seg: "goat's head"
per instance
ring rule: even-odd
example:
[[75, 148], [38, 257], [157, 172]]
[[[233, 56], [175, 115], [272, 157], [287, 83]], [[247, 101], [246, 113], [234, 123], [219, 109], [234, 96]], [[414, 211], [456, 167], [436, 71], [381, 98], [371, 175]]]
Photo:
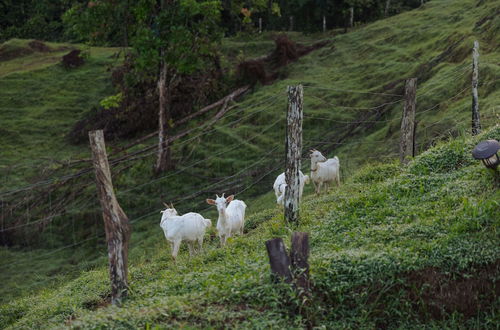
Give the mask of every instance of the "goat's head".
[[172, 203], [171, 203], [170, 207], [168, 204], [164, 203], [163, 203], [166, 208], [166, 209], [159, 212], [163, 214], [163, 216], [169, 217], [178, 215], [178, 214]]
[[220, 198], [217, 194], [215, 200], [211, 199], [206, 199], [206, 202], [211, 205], [216, 205], [218, 211], [220, 212], [224, 212], [228, 204], [234, 199], [234, 195], [231, 195], [226, 198], [223, 193], [221, 197]]
[[320, 151], [313, 149], [311, 150], [310, 151], [310, 155], [311, 161], [316, 162], [323, 162], [327, 160], [327, 158], [322, 155]]

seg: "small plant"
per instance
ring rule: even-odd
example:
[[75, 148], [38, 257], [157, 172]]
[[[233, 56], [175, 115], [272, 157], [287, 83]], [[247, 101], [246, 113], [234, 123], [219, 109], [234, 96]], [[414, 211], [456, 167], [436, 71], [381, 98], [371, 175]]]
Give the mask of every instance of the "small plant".
[[123, 99], [123, 95], [121, 92], [115, 95], [109, 96], [105, 98], [100, 101], [100, 105], [106, 110], [108, 110], [111, 108], [115, 108], [119, 107]]

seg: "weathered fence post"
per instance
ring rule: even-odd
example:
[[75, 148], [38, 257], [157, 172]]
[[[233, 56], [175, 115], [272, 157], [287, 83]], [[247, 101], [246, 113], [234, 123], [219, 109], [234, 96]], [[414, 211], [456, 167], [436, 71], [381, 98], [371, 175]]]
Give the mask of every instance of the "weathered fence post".
[[480, 133], [481, 129], [479, 109], [478, 96], [478, 77], [479, 73], [478, 71], [479, 49], [479, 45], [478, 41], [474, 41], [474, 45], [472, 54], [473, 58], [472, 69], [472, 135], [476, 135]]
[[350, 14], [349, 23], [349, 27], [351, 27], [351, 29], [354, 25], [354, 8], [352, 7], [351, 6], [349, 10]]
[[401, 125], [400, 148], [400, 163], [405, 164], [410, 160], [406, 157], [413, 157], [415, 154], [414, 146], [415, 132], [415, 119], [416, 97], [416, 90], [417, 78], [411, 78], [406, 80], [405, 91], [405, 100]]
[[92, 151], [93, 164], [95, 169], [96, 181], [97, 189], [102, 209], [108, 248], [109, 267], [111, 284], [111, 292], [112, 304], [116, 305], [120, 305], [121, 299], [127, 295], [128, 284], [127, 280], [128, 272], [127, 266], [128, 252], [128, 244], [131, 232], [128, 219], [126, 215], [118, 203], [113, 190], [112, 180], [105, 147], [104, 135], [102, 130], [89, 131], [89, 138]]
[[289, 31], [293, 31], [294, 29], [294, 18], [295, 17], [291, 16], [289, 18]]
[[262, 19], [263, 18], [259, 17], [259, 34], [263, 33], [262, 32]]
[[323, 15], [323, 33], [327, 32], [326, 31], [326, 17], [327, 16]]
[[303, 98], [303, 88], [300, 84], [297, 86], [288, 86], [287, 130], [285, 148], [286, 148], [285, 181], [287, 185], [285, 190], [284, 209], [285, 220], [289, 223], [298, 223], [299, 217], [299, 193], [300, 177], [299, 172], [301, 165], [302, 143]]
[[292, 274], [290, 268], [290, 259], [286, 251], [286, 249], [282, 239], [280, 238], [275, 238], [265, 242], [269, 258], [272, 273], [278, 278], [282, 278], [285, 282], [290, 283], [292, 280]]
[[290, 257], [291, 261], [291, 266], [294, 273], [295, 280], [298, 287], [302, 288], [304, 293], [308, 293], [310, 288], [309, 277], [309, 266], [308, 262], [309, 250], [308, 233], [300, 232], [294, 232], [292, 236], [291, 243], [291, 253]]

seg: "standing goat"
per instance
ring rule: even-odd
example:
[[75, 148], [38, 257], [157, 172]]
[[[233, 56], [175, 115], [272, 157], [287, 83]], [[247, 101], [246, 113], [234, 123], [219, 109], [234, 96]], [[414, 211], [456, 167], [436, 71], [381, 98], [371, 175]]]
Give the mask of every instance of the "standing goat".
[[216, 228], [221, 241], [221, 245], [225, 247], [226, 240], [234, 234], [239, 233], [243, 236], [244, 222], [245, 210], [247, 206], [243, 201], [238, 200], [234, 200], [234, 195], [225, 198], [223, 193], [222, 198], [216, 195], [216, 199], [206, 199], [206, 202], [211, 205], [216, 205], [219, 215]]
[[[285, 181], [285, 173], [281, 173], [276, 179], [273, 185], [273, 189], [274, 189], [277, 200], [277, 204], [280, 205], [284, 205], [285, 190], [287, 185]], [[303, 174], [303, 172], [299, 170], [299, 176], [300, 174], [299, 183], [300, 183], [299, 190], [299, 199], [301, 199], [303, 193], [304, 185], [309, 183], [310, 181], [309, 176]]]
[[204, 236], [206, 229], [211, 226], [211, 221], [196, 213], [192, 212], [179, 216], [173, 205], [169, 206], [164, 204], [168, 209], [161, 211], [162, 215], [160, 226], [163, 230], [166, 238], [171, 244], [172, 252], [172, 257], [176, 260], [180, 245], [183, 240], [187, 242], [191, 256], [195, 252], [194, 245], [195, 241], [198, 241], [200, 251], [201, 253]]
[[[336, 156], [332, 159], [328, 159], [322, 155], [318, 150], [312, 149], [310, 154], [311, 162], [311, 172], [310, 177], [312, 181], [315, 188], [316, 194], [320, 193], [322, 185], [325, 184], [325, 186], [330, 183], [335, 181], [339, 187], [340, 183], [340, 165], [338, 157]], [[328, 186], [326, 189], [328, 190]]]

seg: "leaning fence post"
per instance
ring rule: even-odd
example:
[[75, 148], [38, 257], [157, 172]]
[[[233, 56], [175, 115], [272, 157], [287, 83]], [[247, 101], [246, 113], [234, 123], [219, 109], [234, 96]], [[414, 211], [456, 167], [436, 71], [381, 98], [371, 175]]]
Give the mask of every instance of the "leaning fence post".
[[414, 148], [415, 130], [415, 119], [416, 97], [416, 90], [417, 78], [411, 78], [406, 80], [405, 89], [405, 100], [401, 125], [400, 148], [400, 163], [405, 164], [409, 161], [408, 157], [413, 157], [415, 154]]
[[287, 129], [285, 145], [286, 159], [285, 181], [287, 185], [285, 190], [284, 207], [285, 220], [290, 223], [297, 223], [299, 219], [299, 192], [300, 178], [299, 171], [301, 167], [302, 141], [303, 98], [303, 88], [300, 84], [297, 86], [288, 86]]
[[292, 236], [291, 243], [291, 254], [290, 252], [291, 265], [294, 275], [296, 281], [296, 285], [302, 289], [304, 293], [308, 293], [310, 288], [309, 277], [309, 266], [308, 262], [309, 250], [309, 238], [308, 233], [300, 232], [294, 232]]
[[472, 135], [476, 135], [480, 133], [481, 129], [479, 109], [478, 96], [478, 76], [479, 74], [478, 69], [479, 49], [479, 45], [478, 41], [474, 41], [473, 53], [472, 72]]
[[281, 238], [275, 238], [265, 242], [269, 258], [270, 265], [272, 273], [278, 278], [282, 279], [289, 284], [292, 280], [292, 274], [290, 270], [290, 259], [286, 251], [286, 248]]
[[97, 189], [102, 209], [108, 248], [109, 268], [111, 284], [111, 294], [112, 304], [116, 305], [120, 305], [122, 298], [127, 295], [128, 283], [127, 279], [128, 273], [127, 265], [128, 253], [128, 244], [131, 232], [128, 219], [126, 215], [118, 203], [114, 193], [109, 165], [105, 145], [103, 130], [89, 131], [89, 138], [92, 151], [92, 156], [95, 172]]

